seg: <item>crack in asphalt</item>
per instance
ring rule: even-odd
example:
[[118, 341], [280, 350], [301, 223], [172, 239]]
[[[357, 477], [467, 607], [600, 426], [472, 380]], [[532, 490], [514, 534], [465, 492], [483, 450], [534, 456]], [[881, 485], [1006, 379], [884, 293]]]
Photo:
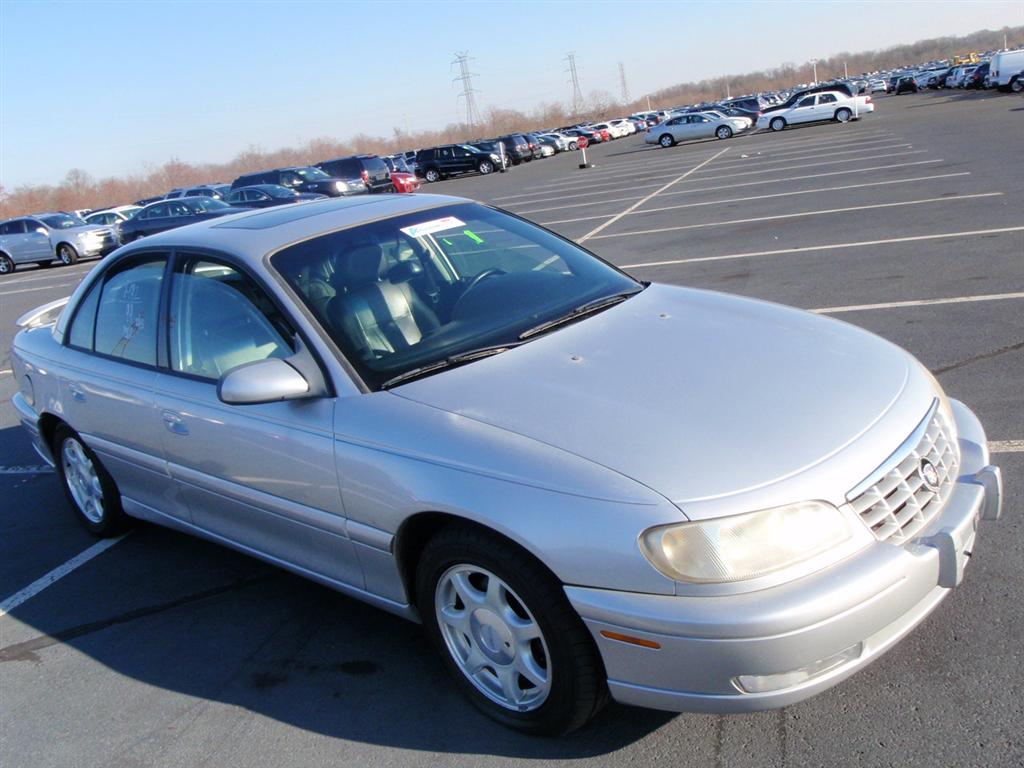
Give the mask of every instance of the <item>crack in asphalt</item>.
[[1024, 341], [1022, 341], [993, 350], [972, 356], [939, 368], [933, 369], [933, 374], [939, 374], [960, 368], [973, 363], [999, 356], [1003, 354], [1024, 348]]
[[0, 663], [15, 661], [39, 661], [36, 651], [59, 644], [114, 626], [161, 613], [172, 609], [204, 600], [238, 589], [269, 581], [278, 574], [270, 574], [234, 582], [198, 592], [156, 605], [132, 610], [110, 618], [69, 628], [53, 634], [45, 634], [32, 639], [0, 648]]

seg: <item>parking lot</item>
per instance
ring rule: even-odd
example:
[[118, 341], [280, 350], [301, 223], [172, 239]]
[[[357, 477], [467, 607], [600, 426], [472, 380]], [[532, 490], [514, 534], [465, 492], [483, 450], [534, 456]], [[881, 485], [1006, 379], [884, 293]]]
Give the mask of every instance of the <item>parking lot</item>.
[[816, 698], [779, 711], [741, 716], [677, 715], [610, 705], [591, 727], [562, 739], [535, 739], [511, 732], [479, 715], [457, 691], [418, 627], [232, 551], [151, 526], [139, 526], [125, 538], [97, 544], [71, 516], [56, 479], [30, 448], [8, 401], [15, 390], [7, 354], [18, 314], [69, 293], [94, 263], [21, 271], [0, 281], [0, 731], [4, 766], [128, 766], [497, 765], [585, 759], [599, 765], [790, 766], [1024, 766], [1022, 643], [1024, 632], [1024, 243], [1024, 98], [989, 92], [937, 92], [878, 99], [876, 113], [856, 123], [819, 125], [661, 149], [632, 136], [586, 151], [593, 168], [578, 169], [579, 153], [569, 153], [497, 174], [439, 182], [424, 189], [492, 202], [575, 240], [641, 279], [736, 293], [829, 314], [868, 329], [911, 351], [980, 416], [1007, 484], [1003, 519], [983, 526], [964, 583], [911, 635], [863, 672]]

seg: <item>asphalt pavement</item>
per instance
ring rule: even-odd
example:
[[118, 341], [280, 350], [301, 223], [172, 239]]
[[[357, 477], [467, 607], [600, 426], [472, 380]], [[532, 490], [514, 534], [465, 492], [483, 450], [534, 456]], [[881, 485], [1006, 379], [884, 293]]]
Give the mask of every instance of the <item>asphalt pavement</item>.
[[[587, 729], [560, 739], [535, 739], [508, 731], [479, 715], [457, 691], [418, 627], [237, 553], [145, 524], [0, 616], [0, 763], [9, 768], [63, 766], [481, 766], [585, 761], [593, 765], [784, 766], [1024, 766], [1024, 530], [1024, 173], [1024, 98], [989, 92], [942, 92], [876, 97], [877, 112], [854, 124], [825, 124], [658, 149], [634, 136], [587, 150], [592, 167], [580, 170], [578, 152], [536, 161], [500, 174], [448, 180], [425, 189], [492, 202], [571, 238], [639, 278], [734, 293], [819, 311], [869, 329], [911, 351], [935, 372], [944, 387], [980, 415], [1006, 480], [1005, 516], [983, 526], [964, 581], [923, 624], [875, 663], [829, 692], [779, 711], [739, 716], [678, 715], [612, 705]], [[90, 551], [96, 542], [73, 520], [57, 481], [27, 444], [8, 399], [15, 392], [8, 352], [18, 314], [69, 293], [96, 262], [21, 271], [0, 280], [0, 603]]]

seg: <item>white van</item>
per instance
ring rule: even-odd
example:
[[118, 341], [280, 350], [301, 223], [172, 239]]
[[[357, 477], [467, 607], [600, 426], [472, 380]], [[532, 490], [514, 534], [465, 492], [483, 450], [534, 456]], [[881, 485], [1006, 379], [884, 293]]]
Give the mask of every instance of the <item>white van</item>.
[[1024, 90], [1024, 79], [1020, 76], [1024, 68], [1024, 49], [1000, 52], [994, 55], [991, 60], [989, 77], [991, 85], [1005, 91], [1011, 90], [1018, 93]]

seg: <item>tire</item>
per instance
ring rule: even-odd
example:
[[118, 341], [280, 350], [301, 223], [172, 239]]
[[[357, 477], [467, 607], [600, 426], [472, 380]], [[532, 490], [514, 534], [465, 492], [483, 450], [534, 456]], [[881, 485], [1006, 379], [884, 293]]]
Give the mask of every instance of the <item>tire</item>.
[[424, 173], [424, 177], [427, 182], [432, 183], [439, 181], [441, 178], [440, 172], [435, 168], [427, 168]]
[[784, 118], [777, 117], [770, 120], [769, 126], [772, 131], [778, 132], [783, 130], [786, 128], [787, 124]]
[[849, 122], [852, 117], [852, 112], [847, 108], [839, 108], [835, 113], [834, 118], [837, 122], [844, 123]]
[[479, 173], [486, 175], [492, 173], [494, 169], [494, 165], [490, 161], [484, 160], [479, 163], [478, 168]]
[[1024, 78], [1017, 76], [1012, 79], [1009, 84], [1009, 90], [1014, 93], [1019, 93], [1024, 92]]
[[[416, 578], [417, 603], [428, 634], [460, 688], [481, 711], [493, 719], [516, 730], [539, 735], [563, 734], [581, 727], [595, 715], [609, 698], [602, 663], [589, 633], [565, 597], [561, 584], [535, 559], [515, 545], [485, 529], [473, 526], [453, 525], [441, 530], [427, 545], [420, 558]], [[466, 671], [473, 664], [475, 672]]]
[[74, 248], [69, 244], [65, 243], [61, 243], [58, 247], [56, 253], [58, 258], [64, 266], [69, 266], [75, 264], [79, 258], [78, 254]]
[[660, 136], [658, 142], [661, 147], [665, 148], [669, 148], [675, 145], [675, 139], [671, 135], [666, 133]]
[[5, 275], [13, 273], [15, 269], [15, 265], [12, 259], [5, 254], [0, 253], [0, 275]]
[[129, 527], [130, 520], [122, 509], [120, 495], [113, 480], [96, 456], [81, 439], [79, 435], [66, 425], [62, 424], [56, 429], [53, 440], [52, 452], [56, 462], [58, 475], [68, 501], [79, 520], [89, 532], [98, 537], [109, 537], [119, 534]]
[[727, 139], [733, 137], [733, 132], [731, 128], [727, 126], [720, 126], [716, 131], [716, 137], [721, 140]]
[[569, 146], [569, 150], [571, 151], [575, 151], [579, 149], [577, 142], [570, 142]]

